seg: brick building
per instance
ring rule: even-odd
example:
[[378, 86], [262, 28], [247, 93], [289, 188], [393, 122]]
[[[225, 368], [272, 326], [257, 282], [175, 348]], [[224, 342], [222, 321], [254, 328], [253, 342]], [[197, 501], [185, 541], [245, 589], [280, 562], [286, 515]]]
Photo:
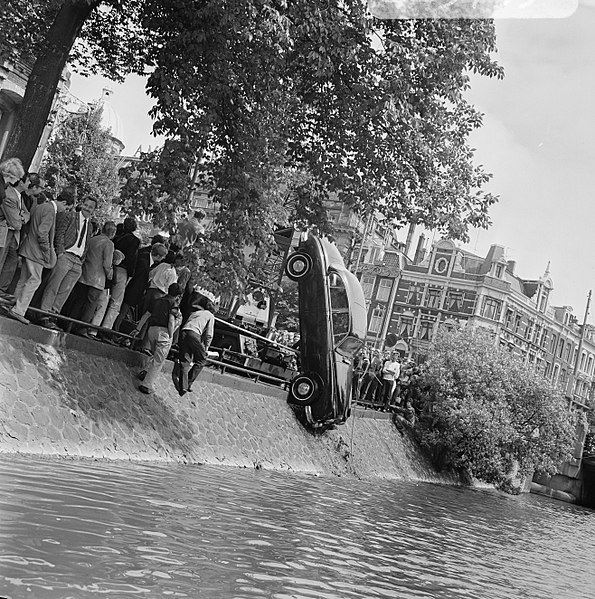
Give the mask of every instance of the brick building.
[[515, 272], [515, 262], [506, 259], [502, 246], [493, 245], [485, 257], [475, 255], [446, 240], [436, 242], [425, 252], [422, 239], [413, 261], [397, 250], [387, 251], [377, 260], [363, 261], [357, 269], [369, 307], [368, 342], [377, 347], [384, 347], [387, 336], [392, 333], [399, 341], [403, 352], [421, 361], [440, 326], [479, 326], [491, 330], [500, 344], [535, 366], [547, 378], [564, 389], [567, 397], [574, 403], [584, 407], [589, 406], [595, 391], [595, 327], [580, 324], [569, 306], [552, 306], [549, 302], [553, 284], [548, 268], [540, 278], [528, 280], [520, 278]]

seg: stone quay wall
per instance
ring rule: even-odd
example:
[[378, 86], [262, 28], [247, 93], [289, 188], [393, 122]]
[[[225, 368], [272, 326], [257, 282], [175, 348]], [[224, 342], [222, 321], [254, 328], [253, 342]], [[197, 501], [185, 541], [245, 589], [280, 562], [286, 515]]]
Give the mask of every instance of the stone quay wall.
[[418, 480], [451, 483], [455, 481], [436, 473], [409, 437], [400, 433], [388, 417], [372, 411], [357, 410], [344, 426], [316, 435], [303, 428], [287, 403], [285, 390], [206, 367], [190, 393], [180, 398], [171, 381], [171, 363], [167, 363], [158, 381], [155, 394], [147, 396], [138, 391], [136, 376], [146, 358], [141, 354], [95, 341], [0, 318], [0, 453], [24, 453], [47, 456], [150, 461], [154, 460], [271, 469], [330, 475]]

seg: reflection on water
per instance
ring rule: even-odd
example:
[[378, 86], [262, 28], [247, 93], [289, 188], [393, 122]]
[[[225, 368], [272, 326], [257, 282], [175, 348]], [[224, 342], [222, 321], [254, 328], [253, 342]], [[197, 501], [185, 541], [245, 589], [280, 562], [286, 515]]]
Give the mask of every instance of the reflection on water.
[[5, 456], [0, 459], [0, 596], [11, 598], [83, 598], [97, 595], [159, 597], [344, 599], [349, 598], [553, 598], [584, 599], [595, 597], [595, 514], [591, 511], [533, 496], [514, 498], [491, 492], [403, 482], [365, 482], [223, 468], [161, 464], [55, 461]]

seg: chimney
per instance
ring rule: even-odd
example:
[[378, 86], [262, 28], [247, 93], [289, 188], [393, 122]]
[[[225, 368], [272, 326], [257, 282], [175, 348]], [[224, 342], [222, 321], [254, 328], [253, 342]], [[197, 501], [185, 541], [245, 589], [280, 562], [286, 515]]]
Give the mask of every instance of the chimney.
[[414, 259], [414, 264], [418, 264], [424, 259], [426, 251], [425, 247], [425, 243], [426, 239], [423, 233], [419, 237], [415, 254]]
[[516, 261], [512, 260], [508, 260], [507, 263], [506, 271], [511, 274], [515, 274], [514, 273], [516, 266]]

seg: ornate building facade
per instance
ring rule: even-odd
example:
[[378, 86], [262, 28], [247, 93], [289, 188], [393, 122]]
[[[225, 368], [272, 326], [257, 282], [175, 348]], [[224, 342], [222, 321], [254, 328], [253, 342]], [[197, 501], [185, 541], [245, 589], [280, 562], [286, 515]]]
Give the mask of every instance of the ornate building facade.
[[402, 352], [422, 361], [440, 326], [476, 326], [490, 330], [498, 343], [516, 354], [565, 391], [566, 396], [574, 403], [585, 408], [591, 404], [595, 391], [595, 329], [591, 324], [579, 323], [570, 306], [551, 306], [550, 299], [553, 283], [548, 268], [540, 278], [528, 280], [520, 278], [515, 272], [515, 262], [505, 259], [504, 248], [493, 244], [486, 256], [478, 256], [458, 247], [450, 240], [435, 242], [427, 253], [418, 247], [415, 260], [410, 260], [399, 251], [386, 251], [380, 260], [361, 263], [358, 272], [369, 307], [368, 343], [383, 348], [389, 335], [398, 340]]

